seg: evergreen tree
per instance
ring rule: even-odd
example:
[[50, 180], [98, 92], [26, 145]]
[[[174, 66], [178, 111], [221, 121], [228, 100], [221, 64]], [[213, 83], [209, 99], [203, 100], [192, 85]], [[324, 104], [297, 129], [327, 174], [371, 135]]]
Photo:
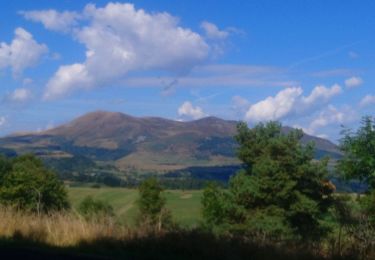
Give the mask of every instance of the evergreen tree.
[[[261, 123], [251, 129], [244, 123], [239, 124], [236, 139], [239, 143], [238, 156], [244, 163], [245, 169], [231, 179], [228, 194], [222, 197], [225, 201], [220, 210], [225, 210], [225, 217], [221, 222], [230, 224], [240, 231], [247, 231], [260, 236], [278, 239], [282, 237], [296, 236], [302, 239], [318, 239], [328, 230], [320, 223], [332, 202], [331, 194], [335, 187], [326, 179], [328, 159], [318, 162], [313, 162], [314, 148], [312, 144], [302, 146], [299, 142], [303, 133], [299, 130], [294, 130], [286, 134], [282, 133], [282, 126], [274, 121], [266, 124]], [[203, 210], [213, 213], [206, 205]]]
[[347, 179], [356, 179], [367, 183], [370, 189], [375, 189], [375, 118], [367, 116], [362, 119], [361, 125], [357, 131], [353, 132], [347, 129], [343, 131], [343, 137], [340, 142], [340, 147], [344, 155], [338, 164], [338, 170], [343, 173]]

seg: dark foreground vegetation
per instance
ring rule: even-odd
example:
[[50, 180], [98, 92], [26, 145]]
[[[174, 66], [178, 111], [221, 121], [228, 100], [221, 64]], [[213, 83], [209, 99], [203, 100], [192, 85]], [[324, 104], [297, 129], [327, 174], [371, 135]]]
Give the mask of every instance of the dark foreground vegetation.
[[33, 155], [25, 155], [11, 159], [1, 158], [0, 163], [0, 245], [3, 256], [21, 256], [31, 258], [102, 258], [157, 259], [365, 259], [375, 259], [375, 120], [366, 116], [357, 132], [344, 131], [341, 146], [343, 157], [338, 163], [336, 170], [348, 180], [358, 180], [368, 185], [368, 191], [359, 195], [336, 193], [336, 187], [328, 179], [328, 158], [314, 160], [314, 144], [300, 145], [302, 132], [297, 130], [283, 134], [281, 124], [274, 122], [260, 124], [250, 130], [246, 124], [239, 124], [236, 139], [239, 145], [238, 156], [245, 168], [231, 178], [227, 189], [213, 183], [206, 187], [202, 201], [202, 213], [204, 221], [196, 228], [183, 228], [176, 223], [166, 205], [163, 189], [159, 181], [153, 177], [139, 184], [139, 196], [137, 204], [136, 228], [119, 223], [114, 216], [114, 210], [110, 203], [86, 197], [75, 212], [70, 208], [64, 184]]

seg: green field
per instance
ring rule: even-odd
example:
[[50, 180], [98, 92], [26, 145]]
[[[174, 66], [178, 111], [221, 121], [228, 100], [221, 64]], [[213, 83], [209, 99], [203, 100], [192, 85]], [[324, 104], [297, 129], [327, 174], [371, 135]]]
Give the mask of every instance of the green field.
[[[137, 214], [137, 209], [135, 203], [138, 197], [138, 191], [133, 189], [119, 188], [98, 188], [76, 187], [70, 187], [68, 190], [70, 200], [74, 209], [77, 209], [78, 205], [86, 196], [90, 195], [97, 199], [109, 202], [113, 207], [119, 222], [129, 225], [133, 225]], [[201, 219], [201, 201], [202, 191], [197, 190], [197, 191], [168, 190], [164, 192], [167, 202], [167, 207], [172, 213], [174, 220], [179, 224], [186, 226], [194, 226], [198, 224]]]

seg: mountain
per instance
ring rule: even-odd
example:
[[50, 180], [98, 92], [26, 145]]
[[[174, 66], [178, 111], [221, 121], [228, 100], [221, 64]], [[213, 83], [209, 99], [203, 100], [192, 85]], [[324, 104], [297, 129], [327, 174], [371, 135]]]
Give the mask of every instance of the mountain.
[[[235, 156], [235, 150], [236, 144], [233, 137], [236, 133], [236, 121], [225, 120], [214, 117], [208, 117], [194, 121], [182, 122], [155, 117], [134, 117], [121, 113], [113, 112], [97, 111], [82, 116], [66, 124], [43, 132], [11, 135], [0, 139], [0, 150], [21, 153], [31, 152], [37, 154], [53, 167], [66, 172], [85, 171], [94, 171], [98, 169], [103, 169], [127, 173], [148, 172], [168, 172], [191, 167], [211, 167], [237, 165], [241, 164]], [[317, 158], [327, 154], [334, 157], [339, 156], [339, 152], [335, 144], [327, 140], [305, 134], [302, 139], [303, 144], [312, 141], [316, 143]], [[288, 132], [292, 128], [284, 128], [283, 131]]]

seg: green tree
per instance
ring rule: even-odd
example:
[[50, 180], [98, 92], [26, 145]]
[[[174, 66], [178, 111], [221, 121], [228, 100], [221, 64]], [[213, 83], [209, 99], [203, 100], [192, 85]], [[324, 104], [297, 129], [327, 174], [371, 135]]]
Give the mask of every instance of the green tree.
[[343, 157], [338, 164], [337, 169], [344, 174], [347, 179], [356, 179], [367, 183], [370, 189], [375, 189], [375, 118], [368, 116], [362, 118], [361, 125], [357, 131], [353, 132], [349, 129], [344, 130], [342, 133], [343, 136], [340, 142], [340, 147], [343, 153]]
[[165, 208], [166, 200], [164, 196], [162, 195], [163, 189], [159, 183], [155, 178], [149, 178], [142, 182], [139, 187], [139, 192], [140, 196], [137, 202], [139, 210], [139, 216], [138, 221], [140, 224], [144, 224], [154, 226], [159, 230], [166, 225], [171, 221], [171, 217], [169, 211]]
[[[275, 121], [265, 124], [261, 123], [251, 129], [244, 123], [239, 124], [236, 139], [239, 144], [238, 157], [243, 161], [245, 169], [231, 179], [227, 196], [222, 196], [226, 202], [222, 204], [216, 203], [218, 205], [228, 205], [224, 207], [218, 207], [219, 212], [225, 211], [225, 217], [222, 222], [234, 225], [237, 229], [246, 230], [264, 238], [268, 237], [278, 239], [294, 235], [304, 240], [309, 239], [318, 239], [328, 231], [321, 223], [324, 215], [328, 210], [332, 202], [331, 194], [335, 187], [326, 179], [327, 173], [327, 159], [314, 163], [314, 148], [312, 144], [304, 146], [299, 142], [303, 135], [302, 131], [296, 130], [291, 131], [287, 134], [283, 134], [281, 125]], [[204, 204], [204, 211], [210, 210]]]
[[203, 210], [202, 214], [208, 225], [211, 226], [217, 225], [223, 222], [225, 218], [227, 210], [227, 206], [226, 204], [227, 200], [224, 197], [226, 193], [221, 190], [218, 184], [214, 183], [209, 183], [205, 189], [203, 193], [202, 202]]
[[0, 155], [0, 186], [1, 186], [3, 182], [4, 176], [10, 172], [12, 168], [11, 160], [6, 157], [2, 155]]
[[88, 196], [84, 198], [80, 204], [78, 209], [81, 214], [87, 219], [91, 219], [98, 220], [110, 218], [114, 216], [114, 211], [112, 206], [107, 202], [99, 200], [95, 200], [92, 196]]
[[41, 160], [32, 155], [22, 155], [10, 161], [11, 166], [6, 166], [6, 170], [3, 175], [0, 187], [0, 202], [5, 205], [9, 205], [24, 210], [30, 210], [39, 213], [50, 211], [65, 209], [69, 207], [67, 193], [63, 184], [52, 171], [45, 168]]

